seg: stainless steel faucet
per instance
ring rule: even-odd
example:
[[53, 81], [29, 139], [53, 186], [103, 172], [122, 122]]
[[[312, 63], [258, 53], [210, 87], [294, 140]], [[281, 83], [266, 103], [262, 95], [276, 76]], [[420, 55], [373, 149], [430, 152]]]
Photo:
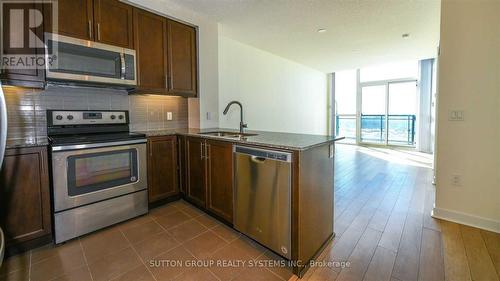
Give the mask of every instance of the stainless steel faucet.
[[241, 103], [237, 101], [231, 101], [226, 107], [223, 112], [223, 113], [225, 116], [228, 112], [231, 105], [235, 104], [239, 105], [240, 109], [240, 126], [239, 131], [240, 129], [240, 134], [241, 134], [245, 133], [243, 132], [244, 128], [247, 128], [247, 124], [243, 123], [243, 108]]

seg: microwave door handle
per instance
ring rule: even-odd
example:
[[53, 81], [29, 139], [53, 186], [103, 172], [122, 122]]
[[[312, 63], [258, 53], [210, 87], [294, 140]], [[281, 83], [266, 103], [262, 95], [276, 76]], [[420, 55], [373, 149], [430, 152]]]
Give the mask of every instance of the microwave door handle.
[[121, 70], [121, 79], [123, 79], [124, 80], [126, 76], [126, 70], [125, 57], [124, 53], [120, 53]]
[[1, 169], [3, 162], [5, 154], [7, 138], [8, 130], [8, 122], [7, 117], [8, 119], [7, 108], [5, 98], [2, 88], [2, 84], [0, 81], [0, 169]]

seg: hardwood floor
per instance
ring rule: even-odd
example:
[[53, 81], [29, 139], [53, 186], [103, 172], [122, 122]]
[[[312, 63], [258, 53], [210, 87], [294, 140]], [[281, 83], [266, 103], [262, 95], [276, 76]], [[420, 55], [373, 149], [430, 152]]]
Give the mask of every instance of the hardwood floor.
[[432, 157], [409, 151], [398, 151], [387, 149], [360, 147], [348, 145], [337, 145], [335, 168], [335, 216], [334, 225], [336, 237], [319, 257], [323, 260], [351, 263], [348, 267], [333, 267], [311, 268], [302, 279], [307, 280], [325, 280], [422, 281], [445, 280], [453, 281], [470, 280], [487, 280], [498, 281], [500, 273], [500, 234], [432, 218], [430, 213], [434, 203], [434, 187], [431, 183], [433, 174], [430, 165]]
[[[432, 173], [429, 164], [431, 158], [423, 154], [343, 145], [338, 145], [336, 154], [335, 205], [334, 221], [336, 236], [318, 258], [322, 260], [337, 262], [336, 267], [312, 267], [302, 279], [312, 281], [326, 280], [359, 281], [432, 281], [437, 280], [460, 281], [499, 281], [500, 265], [500, 234], [486, 231], [450, 222], [433, 219], [430, 214], [434, 201], [434, 187], [431, 183]], [[146, 215], [73, 240], [58, 246], [48, 245], [8, 259], [4, 263], [0, 269], [0, 281], [74, 280], [83, 281], [113, 280], [150, 281], [177, 280], [273, 280], [280, 281], [298, 279], [290, 271], [282, 267], [268, 265], [261, 267], [215, 265], [207, 268], [193, 268], [184, 263], [180, 266], [164, 266], [158, 262], [167, 260], [180, 261], [282, 261], [279, 257], [235, 231], [218, 222], [198, 209], [181, 200], [152, 210]]]

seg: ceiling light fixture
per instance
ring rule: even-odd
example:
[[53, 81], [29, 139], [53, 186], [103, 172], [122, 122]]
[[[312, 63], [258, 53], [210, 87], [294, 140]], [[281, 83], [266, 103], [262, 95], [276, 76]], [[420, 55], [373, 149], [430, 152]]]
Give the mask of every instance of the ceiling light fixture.
[[327, 31], [326, 29], [321, 28], [316, 31], [319, 33], [323, 33]]

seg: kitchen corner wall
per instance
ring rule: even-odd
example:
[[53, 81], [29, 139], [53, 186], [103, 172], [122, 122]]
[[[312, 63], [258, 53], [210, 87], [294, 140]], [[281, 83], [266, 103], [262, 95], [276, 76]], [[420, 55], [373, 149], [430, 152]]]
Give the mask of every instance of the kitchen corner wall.
[[[238, 100], [244, 105], [244, 120], [250, 130], [256, 130], [328, 135], [328, 107], [327, 74], [226, 37], [220, 35], [219, 46], [219, 88], [219, 107], [221, 112], [230, 100]], [[226, 116], [219, 114], [220, 126], [224, 128], [238, 128], [240, 119], [239, 108], [233, 107]]]
[[[78, 110], [129, 110], [130, 116], [130, 130], [136, 131], [183, 128], [188, 128], [188, 103], [187, 98], [149, 95], [135, 95], [129, 96], [126, 91], [110, 89], [74, 87], [50, 86], [45, 90], [38, 90], [8, 86], [3, 88], [8, 110], [8, 139], [25, 139], [31, 142], [47, 137], [46, 124], [46, 110], [51, 109]], [[167, 112], [172, 112], [173, 120], [167, 120]]]

